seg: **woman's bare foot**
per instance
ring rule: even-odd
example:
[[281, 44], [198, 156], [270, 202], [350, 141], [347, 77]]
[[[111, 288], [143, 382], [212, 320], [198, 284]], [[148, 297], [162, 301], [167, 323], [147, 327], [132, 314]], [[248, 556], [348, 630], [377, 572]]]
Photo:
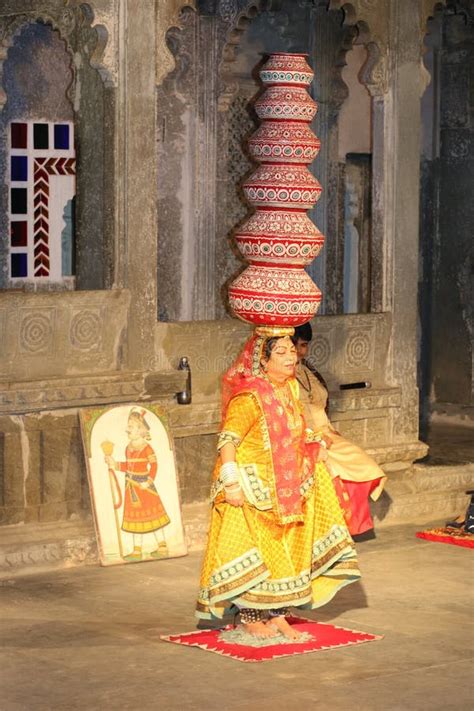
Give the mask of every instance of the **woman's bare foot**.
[[296, 640], [300, 638], [302, 634], [289, 624], [283, 615], [271, 618], [267, 624], [267, 626], [276, 628], [279, 632], [289, 639]]
[[246, 632], [256, 637], [270, 638], [277, 636], [278, 632], [270, 627], [262, 621], [256, 621], [258, 622], [244, 623], [243, 622], [243, 626]]

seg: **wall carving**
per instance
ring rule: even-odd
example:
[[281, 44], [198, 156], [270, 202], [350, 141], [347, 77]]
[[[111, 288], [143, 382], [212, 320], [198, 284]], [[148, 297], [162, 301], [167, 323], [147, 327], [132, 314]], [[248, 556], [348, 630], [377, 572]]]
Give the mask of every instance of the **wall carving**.
[[364, 331], [357, 331], [350, 333], [345, 349], [345, 365], [348, 370], [358, 370], [362, 368], [365, 370], [373, 370], [375, 329], [371, 329]]
[[30, 354], [39, 354], [43, 355], [50, 354], [53, 349], [53, 342], [55, 311], [54, 307], [49, 309], [21, 309], [20, 323], [19, 328], [19, 342], [20, 352]]
[[426, 31], [426, 25], [430, 17], [434, 17], [436, 13], [442, 11], [443, 8], [449, 0], [421, 0], [421, 22], [422, 40], [424, 36]]
[[251, 170], [252, 164], [243, 149], [245, 137], [255, 130], [255, 122], [251, 119], [248, 109], [249, 97], [239, 93], [232, 103], [229, 109], [227, 124], [228, 128], [228, 161], [227, 165], [228, 181], [228, 188], [226, 198], [226, 221], [225, 232], [229, 230], [248, 213], [249, 209], [247, 204], [238, 188], [247, 173]]
[[220, 12], [221, 25], [219, 34], [220, 38], [222, 60], [219, 75], [219, 90], [218, 109], [223, 112], [227, 111], [239, 91], [239, 83], [234, 75], [233, 66], [236, 60], [236, 51], [241, 41], [243, 35], [252, 20], [264, 10], [270, 11], [279, 4], [278, 0], [249, 0], [229, 0], [224, 8]]
[[73, 313], [70, 327], [69, 336], [70, 342], [73, 348], [79, 350], [100, 350], [102, 344], [103, 318], [102, 309], [93, 309], [83, 310]]
[[[60, 378], [87, 376], [89, 384], [97, 374], [107, 372], [110, 380], [120, 368], [121, 343], [126, 330], [128, 307], [130, 296], [126, 291], [115, 290], [99, 292], [73, 292], [25, 293], [5, 292], [1, 298], [5, 323], [4, 330], [1, 377], [8, 385], [6, 395], [17, 387], [24, 388], [24, 381], [42, 381], [50, 379], [55, 382]], [[65, 385], [74, 385], [66, 380]], [[45, 391], [44, 381], [41, 386]]]
[[331, 354], [331, 347], [329, 339], [323, 335], [319, 335], [316, 340], [314, 346], [311, 351], [311, 355], [319, 369], [324, 369], [328, 362], [330, 358]]

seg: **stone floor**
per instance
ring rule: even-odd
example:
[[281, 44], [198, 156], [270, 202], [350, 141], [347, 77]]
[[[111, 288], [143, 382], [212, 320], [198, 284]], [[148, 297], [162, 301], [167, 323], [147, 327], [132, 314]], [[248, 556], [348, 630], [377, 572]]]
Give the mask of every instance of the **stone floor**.
[[327, 606], [313, 615], [320, 620], [385, 635], [383, 641], [252, 665], [159, 641], [159, 634], [194, 629], [193, 606], [201, 554], [195, 553], [180, 559], [109, 568], [86, 567], [5, 579], [0, 582], [0, 711], [103, 711], [114, 710], [279, 711], [284, 709], [346, 711], [443, 711], [473, 708], [474, 686], [472, 671], [474, 551], [415, 539], [415, 525], [381, 529], [376, 539], [358, 545], [364, 582], [346, 588]]

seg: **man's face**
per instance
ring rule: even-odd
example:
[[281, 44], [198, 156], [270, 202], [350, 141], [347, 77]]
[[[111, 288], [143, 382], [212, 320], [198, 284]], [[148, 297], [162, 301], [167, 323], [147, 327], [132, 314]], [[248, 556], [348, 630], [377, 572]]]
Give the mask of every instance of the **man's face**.
[[298, 362], [307, 357], [309, 348], [309, 341], [303, 340], [298, 338], [296, 342], [296, 350]]

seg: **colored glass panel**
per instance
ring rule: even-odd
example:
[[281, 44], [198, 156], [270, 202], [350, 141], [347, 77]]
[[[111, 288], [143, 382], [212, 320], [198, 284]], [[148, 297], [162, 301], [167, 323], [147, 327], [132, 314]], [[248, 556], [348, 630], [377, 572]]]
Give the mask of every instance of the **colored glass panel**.
[[11, 144], [12, 148], [27, 148], [27, 123], [11, 123]]
[[54, 129], [54, 148], [57, 149], [68, 150], [70, 141], [69, 136], [69, 125], [65, 124], [55, 124]]
[[15, 253], [11, 255], [11, 274], [12, 278], [27, 277], [27, 253]]
[[27, 221], [12, 221], [10, 226], [11, 246], [14, 247], [27, 247]]
[[27, 181], [28, 177], [28, 160], [27, 156], [11, 156], [11, 181]]
[[11, 214], [27, 214], [27, 188], [11, 188]]
[[49, 149], [49, 128], [48, 124], [42, 123], [35, 123], [33, 129], [33, 137], [34, 149]]

